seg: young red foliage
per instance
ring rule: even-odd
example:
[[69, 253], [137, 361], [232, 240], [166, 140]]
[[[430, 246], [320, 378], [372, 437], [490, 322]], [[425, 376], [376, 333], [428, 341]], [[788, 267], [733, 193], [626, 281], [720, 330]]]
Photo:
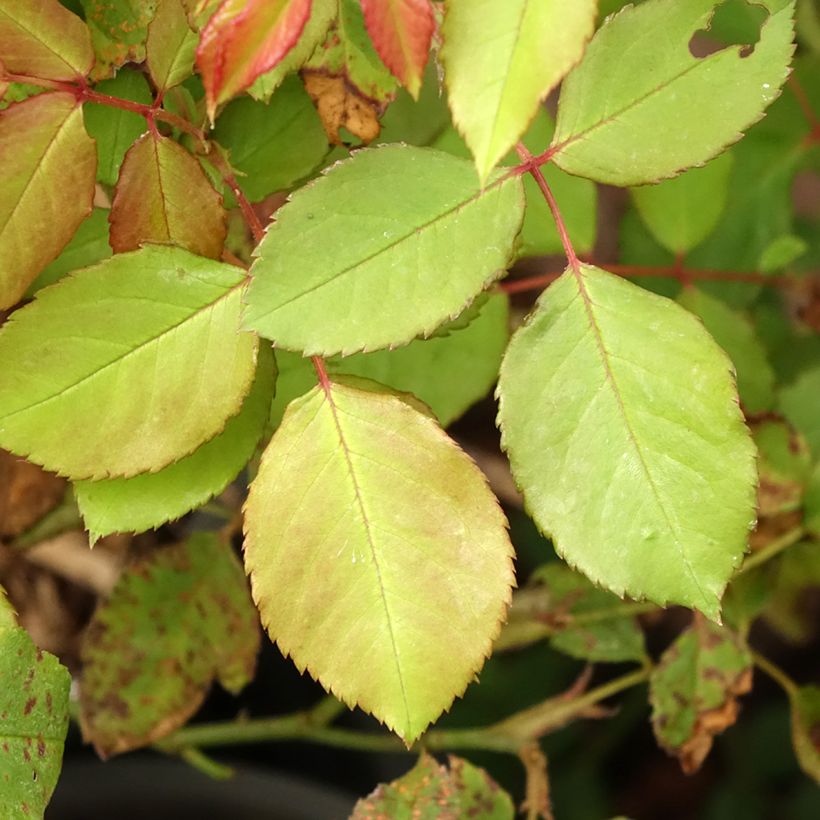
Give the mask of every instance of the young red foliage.
[[312, 0], [224, 0], [202, 31], [197, 54], [197, 65], [205, 87], [209, 116], [213, 119], [217, 106], [250, 86], [258, 77], [278, 64], [297, 42], [310, 15]]
[[367, 30], [379, 55], [385, 64], [416, 99], [417, 99], [435, 25], [434, 14], [429, 0], [360, 0]]

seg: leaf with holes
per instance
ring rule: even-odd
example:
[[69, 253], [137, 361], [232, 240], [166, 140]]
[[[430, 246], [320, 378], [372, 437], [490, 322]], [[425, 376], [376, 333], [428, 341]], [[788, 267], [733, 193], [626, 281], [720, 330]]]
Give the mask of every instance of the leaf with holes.
[[658, 742], [671, 754], [679, 758], [683, 771], [689, 775], [698, 770], [711, 749], [714, 737], [736, 722], [739, 709], [737, 698], [752, 689], [752, 660], [748, 649], [742, 641], [729, 630], [698, 618], [664, 653], [650, 678], [650, 700], [652, 704], [652, 724]]
[[393, 394], [373, 392], [368, 386], [340, 381], [325, 383], [291, 404], [264, 455], [245, 508], [245, 563], [265, 626], [282, 651], [342, 700], [374, 715], [410, 744], [461, 694], [483, 664], [504, 617], [514, 581], [506, 522], [480, 471], [431, 418]]
[[156, 471], [185, 456], [216, 435], [238, 411], [253, 379], [257, 341], [253, 334], [239, 332], [240, 301], [245, 271], [174, 248], [151, 246], [129, 254], [122, 254], [76, 273], [37, 295], [37, 300], [18, 311], [0, 330], [0, 358], [6, 364], [0, 374], [0, 445], [52, 470], [76, 479], [97, 479]]
[[580, 65], [572, 71], [563, 84], [552, 151], [554, 161], [566, 171], [612, 185], [639, 185], [670, 177], [691, 166], [702, 164], [742, 137], [742, 131], [755, 123], [778, 94], [788, 75], [793, 50], [794, 2], [783, 0], [759, 0], [770, 13], [753, 52], [747, 56], [741, 47], [731, 46], [701, 59], [693, 56], [688, 43], [696, 32], [707, 27], [717, 4], [716, 0], [651, 0], [636, 6], [629, 6], [607, 20], [591, 42]]
[[9, 820], [25, 820], [42, 817], [59, 777], [69, 719], [69, 690], [72, 677], [53, 655], [38, 650], [25, 630], [17, 625], [13, 612], [0, 589], [0, 708], [0, 776], [3, 816]]
[[12, 306], [17, 302], [40, 271], [57, 257], [92, 209], [96, 163], [94, 144], [84, 130], [82, 111], [73, 94], [56, 92], [37, 95], [11, 106], [0, 113], [0, 290], [0, 308]]
[[222, 198], [214, 189], [196, 158], [172, 139], [147, 131], [128, 151], [122, 164], [109, 219], [111, 225], [110, 242], [116, 254], [136, 249], [145, 243], [177, 245], [199, 255], [220, 258], [227, 231], [226, 214], [222, 206]]
[[190, 27], [187, 15], [181, 0], [159, 0], [155, 16], [148, 28], [146, 47], [146, 57], [147, 65], [156, 88], [161, 92], [181, 83], [192, 74], [198, 37]]
[[473, 154], [480, 178], [484, 181], [492, 169], [520, 138], [537, 112], [538, 105], [581, 57], [586, 42], [593, 32], [596, 0], [576, 0], [570, 4], [556, 0], [510, 0], [500, 3], [489, 0], [451, 0], [447, 3], [442, 32], [443, 44], [441, 55], [454, 123], [463, 135]]
[[94, 54], [88, 28], [79, 17], [68, 10], [56, 0], [40, 0], [25, 2], [18, 0], [0, 0], [0, 56], [4, 70], [10, 72], [44, 79], [72, 81], [87, 75], [94, 63]]
[[435, 26], [434, 13], [429, 0], [361, 0], [366, 28], [383, 62], [408, 90], [414, 98], [418, 96]]
[[449, 768], [441, 766], [424, 751], [413, 769], [393, 782], [379, 785], [371, 795], [358, 801], [349, 820], [412, 820], [416, 818], [437, 818], [441, 820], [457, 820], [470, 817], [474, 820], [513, 820], [514, 808], [511, 798], [481, 769], [460, 758], [449, 756]]
[[182, 543], [157, 549], [125, 571], [107, 601], [99, 606], [85, 635], [81, 651], [83, 670], [80, 689], [80, 721], [84, 737], [104, 758], [147, 745], [179, 728], [199, 708], [215, 678], [230, 692], [239, 692], [253, 677], [260, 640], [257, 614], [251, 601], [242, 568], [231, 548], [212, 534], [199, 533]]
[[[282, 209], [260, 245], [247, 300], [246, 325], [284, 348], [322, 356], [399, 346], [420, 335], [429, 335], [442, 323], [462, 312], [483, 289], [500, 277], [512, 255], [523, 214], [523, 193], [520, 177], [498, 174], [482, 189], [470, 164], [438, 151], [400, 146], [385, 146], [356, 153], [350, 160], [335, 165], [324, 177], [296, 192]], [[332, 315], [345, 315], [346, 321], [327, 321]]]
[[755, 450], [739, 408], [729, 360], [695, 318], [674, 303], [592, 266], [570, 269], [545, 291], [531, 317], [512, 339], [501, 368], [499, 421], [514, 475], [538, 527], [551, 535], [560, 554], [594, 581], [618, 594], [695, 607], [717, 620], [723, 588], [745, 552], [748, 532], [755, 522]]
[[129, 478], [76, 482], [75, 487], [77, 503], [92, 541], [114, 532], [142, 532], [178, 518], [223, 491], [252, 457], [268, 421], [276, 374], [272, 353], [266, 344], [260, 347], [256, 377], [238, 415], [228, 420], [224, 430], [186, 457], [154, 473], [146, 473]]
[[[489, 393], [496, 380], [502, 356], [509, 337], [509, 313], [507, 296], [495, 293], [482, 307], [475, 319], [466, 326], [445, 336], [414, 340], [409, 345], [393, 350], [385, 350], [327, 359], [326, 365], [329, 372], [336, 375], [345, 374], [370, 379], [396, 390], [412, 394], [428, 405], [443, 427], [449, 426], [470, 407]], [[272, 422], [278, 426], [287, 405], [315, 385], [315, 375], [308, 359], [286, 351], [278, 351], [276, 355], [281, 370], [271, 414]]]
[[217, 106], [249, 87], [257, 78], [277, 65], [296, 44], [309, 18], [312, 0], [224, 0], [202, 31], [197, 52], [197, 66], [205, 88], [209, 116], [213, 120]]

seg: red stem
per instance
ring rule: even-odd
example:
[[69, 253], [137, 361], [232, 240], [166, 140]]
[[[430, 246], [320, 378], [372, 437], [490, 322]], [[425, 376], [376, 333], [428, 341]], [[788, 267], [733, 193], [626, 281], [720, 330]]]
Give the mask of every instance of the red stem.
[[327, 373], [324, 360], [318, 356], [312, 356], [311, 360], [319, 382], [326, 394], [330, 397], [331, 385], [330, 380]]

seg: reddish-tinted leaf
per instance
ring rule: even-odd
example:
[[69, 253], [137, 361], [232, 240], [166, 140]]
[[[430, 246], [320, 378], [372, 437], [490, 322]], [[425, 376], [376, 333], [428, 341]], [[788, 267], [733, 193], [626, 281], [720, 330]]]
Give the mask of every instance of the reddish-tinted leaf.
[[361, 0], [365, 23], [376, 49], [384, 63], [409, 91], [415, 99], [418, 95], [435, 25], [433, 13], [429, 0]]
[[8, 72], [55, 80], [72, 80], [88, 74], [94, 63], [94, 57], [89, 30], [79, 17], [66, 9], [56, 0], [0, 0], [0, 54], [3, 66]]
[[96, 169], [96, 155], [94, 143], [85, 132], [81, 108], [72, 94], [57, 92], [38, 95], [12, 105], [0, 114], [0, 307], [9, 307], [19, 299], [42, 268], [56, 258], [92, 209]]
[[248, 87], [262, 74], [277, 65], [297, 42], [310, 15], [312, 0], [224, 0], [203, 30], [197, 52], [197, 65], [205, 87], [209, 114], [212, 119], [217, 106]]
[[216, 192], [196, 159], [172, 139], [146, 132], [128, 151], [123, 162], [109, 219], [111, 224], [110, 243], [116, 253], [138, 249], [143, 243], [174, 244], [203, 256], [220, 258], [227, 230], [221, 196]]

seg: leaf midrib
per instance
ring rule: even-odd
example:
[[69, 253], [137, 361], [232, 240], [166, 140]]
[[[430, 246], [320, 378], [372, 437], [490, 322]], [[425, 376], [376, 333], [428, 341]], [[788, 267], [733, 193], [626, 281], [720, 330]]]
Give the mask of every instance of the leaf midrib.
[[671, 533], [682, 561], [701, 597], [703, 603], [709, 606], [709, 601], [695, 573], [664, 504], [645, 458], [636, 434], [631, 425], [624, 401], [613, 372], [601, 330], [593, 310], [593, 303], [585, 286], [583, 271], [579, 268], [572, 267], [571, 270], [576, 282], [601, 359], [607, 381], [610, 385], [617, 402], [623, 422], [629, 438], [634, 448], [656, 503], [662, 514]]

